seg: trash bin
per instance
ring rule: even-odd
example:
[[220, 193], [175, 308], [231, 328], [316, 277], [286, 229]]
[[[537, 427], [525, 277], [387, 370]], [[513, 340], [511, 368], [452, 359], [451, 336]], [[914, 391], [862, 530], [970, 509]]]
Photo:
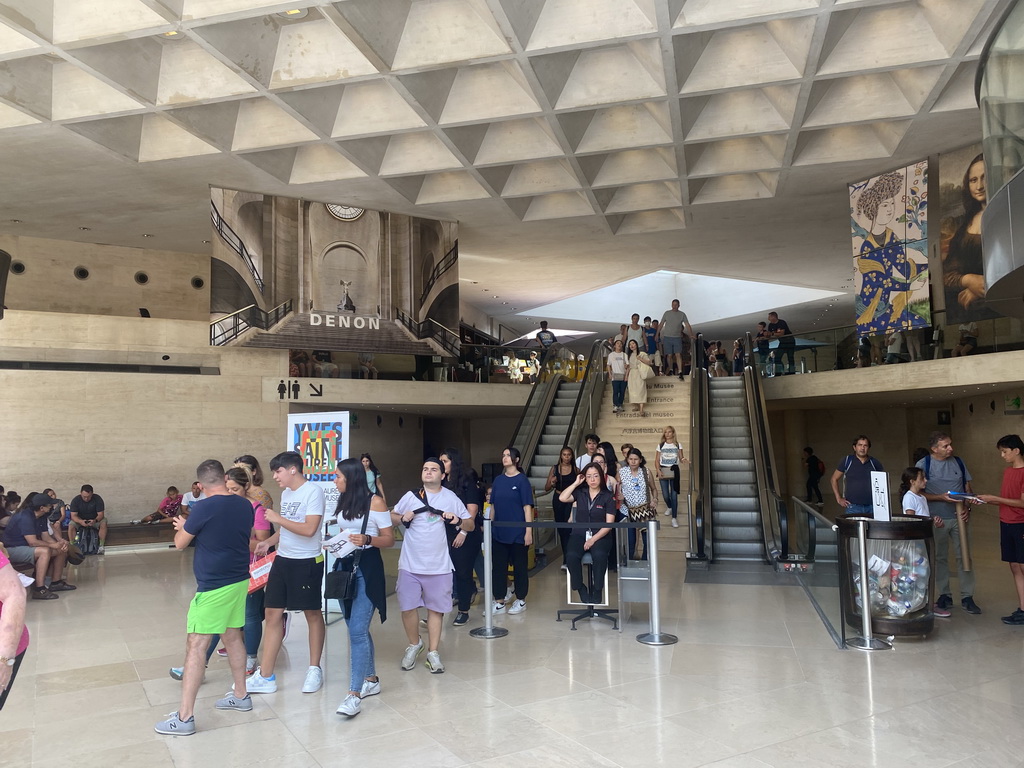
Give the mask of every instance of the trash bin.
[[841, 601], [845, 622], [852, 627], [861, 628], [862, 592], [858, 538], [859, 521], [866, 520], [868, 579], [868, 600], [873, 634], [900, 636], [925, 636], [934, 628], [934, 542], [931, 518], [899, 515], [888, 521], [859, 517], [839, 517], [836, 521], [839, 531], [839, 556]]

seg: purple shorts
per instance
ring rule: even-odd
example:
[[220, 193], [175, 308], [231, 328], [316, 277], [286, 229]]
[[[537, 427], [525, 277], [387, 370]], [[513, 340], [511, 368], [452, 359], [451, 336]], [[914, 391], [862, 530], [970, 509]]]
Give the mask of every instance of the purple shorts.
[[396, 589], [400, 610], [404, 612], [423, 607], [435, 612], [446, 613], [452, 609], [452, 573], [431, 575], [415, 574], [399, 569]]

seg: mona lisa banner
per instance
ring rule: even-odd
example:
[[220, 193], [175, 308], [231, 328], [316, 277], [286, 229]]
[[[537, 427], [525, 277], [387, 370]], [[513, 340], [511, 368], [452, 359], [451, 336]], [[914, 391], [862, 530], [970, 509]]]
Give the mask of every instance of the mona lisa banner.
[[982, 214], [987, 204], [987, 193], [984, 162], [980, 143], [960, 150], [941, 155], [939, 161], [941, 226], [939, 239], [942, 268], [941, 282], [935, 280], [936, 290], [940, 285], [945, 300], [945, 325], [955, 325], [1001, 317], [986, 304], [981, 225]]
[[927, 233], [927, 160], [907, 167], [886, 173], [849, 186], [854, 275], [856, 292], [855, 309], [859, 336], [884, 334], [896, 330], [907, 330], [931, 325], [931, 311], [928, 286]]

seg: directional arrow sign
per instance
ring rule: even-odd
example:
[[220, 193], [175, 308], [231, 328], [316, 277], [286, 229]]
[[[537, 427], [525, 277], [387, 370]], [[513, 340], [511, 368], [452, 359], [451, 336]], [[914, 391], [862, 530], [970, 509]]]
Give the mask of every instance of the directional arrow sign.
[[311, 397], [323, 397], [323, 384], [318, 387], [312, 383], [308, 383], [312, 392]]

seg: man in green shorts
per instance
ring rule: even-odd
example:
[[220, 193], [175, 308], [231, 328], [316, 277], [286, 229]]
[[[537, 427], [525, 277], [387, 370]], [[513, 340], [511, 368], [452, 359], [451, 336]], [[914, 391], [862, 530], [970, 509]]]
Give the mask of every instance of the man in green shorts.
[[254, 509], [245, 497], [230, 494], [226, 489], [224, 467], [218, 460], [206, 460], [197, 469], [197, 478], [207, 498], [191, 506], [188, 518], [174, 518], [175, 547], [183, 551], [195, 540], [193, 567], [198, 589], [188, 611], [186, 655], [182, 683], [182, 697], [179, 709], [154, 727], [158, 733], [168, 735], [193, 735], [196, 731], [193, 712], [198, 690], [203, 680], [206, 650], [212, 634], [220, 634], [226, 647], [233, 678], [233, 690], [214, 705], [218, 709], [251, 711], [253, 706], [245, 685], [245, 651], [242, 633], [249, 576], [249, 540], [254, 521]]

